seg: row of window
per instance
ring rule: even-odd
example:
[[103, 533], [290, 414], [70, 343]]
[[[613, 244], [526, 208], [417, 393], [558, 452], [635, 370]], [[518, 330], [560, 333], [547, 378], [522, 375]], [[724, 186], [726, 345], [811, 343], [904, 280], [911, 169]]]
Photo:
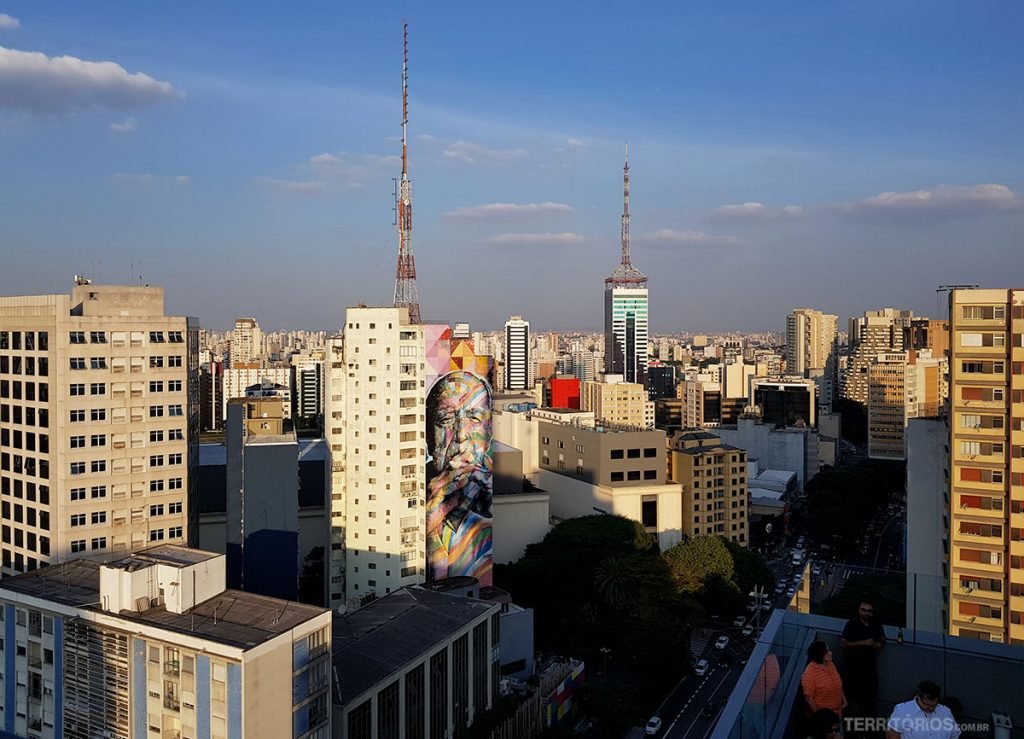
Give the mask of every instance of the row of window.
[[[84, 370], [88, 369], [99, 370], [109, 369], [106, 357], [69, 357], [69, 366], [70, 370]], [[183, 366], [183, 357], [179, 355], [171, 355], [165, 356], [154, 355], [149, 357], [149, 368], [179, 368]], [[26, 357], [26, 374], [35, 374], [27, 370], [27, 364], [31, 357]], [[12, 374], [21, 374], [17, 370]], [[14, 361], [21, 358], [13, 357]], [[40, 365], [44, 359], [40, 358]], [[46, 373], [38, 372], [42, 375]]]
[[37, 459], [31, 456], [1, 452], [0, 457], [0, 470], [17, 474], [44, 479], [49, 479], [49, 461], [44, 459]]
[[[4, 544], [24, 549], [46, 556], [50, 555], [50, 538], [46, 535], [38, 535], [34, 532], [26, 530], [23, 526], [13, 526], [3, 525], [1, 537]], [[10, 566], [9, 560], [4, 560], [4, 566]], [[45, 530], [49, 530], [48, 521]]]
[[32, 351], [36, 350], [43, 351], [48, 351], [48, 332], [42, 331], [38, 332], [28, 331], [24, 332], [18, 331], [0, 331], [0, 350], [21, 350]]
[[[107, 412], [105, 408], [95, 408], [87, 411], [84, 409], [72, 409], [69, 414], [70, 423], [85, 422], [87, 414], [90, 421], [97, 422], [106, 421], [107, 417]], [[149, 406], [149, 418], [158, 418], [166, 416], [171, 417], [184, 417], [183, 405], [179, 404], [167, 405], [169, 406], [157, 405]]]
[[[625, 472], [625, 479], [623, 471], [614, 471], [610, 473], [610, 478], [611, 482], [620, 482], [625, 480], [632, 481], [637, 481], [641, 480], [641, 471], [637, 470], [630, 470]], [[642, 480], [657, 480], [657, 470], [644, 470], [642, 473]]]
[[10, 501], [4, 500], [0, 505], [0, 511], [2, 511], [2, 520], [26, 525], [40, 528], [44, 530], [49, 530], [49, 513], [43, 509], [39, 511], [31, 506], [27, 506], [17, 503], [12, 504]]
[[37, 408], [30, 406], [0, 404], [0, 423], [12, 423], [16, 425], [35, 426], [43, 428], [48, 428], [49, 411], [45, 408]]
[[17, 499], [25, 499], [31, 502], [36, 502], [38, 496], [38, 503], [45, 505], [49, 505], [49, 486], [42, 484], [38, 485], [34, 482], [26, 481], [19, 479], [13, 479], [7, 476], [0, 476], [0, 494], [7, 496], [12, 496]]
[[5, 355], [0, 355], [0, 375], [7, 375], [48, 376], [48, 367], [49, 361], [47, 357], [38, 357], [28, 356], [24, 357], [16, 355], [12, 357]]
[[[79, 461], [71, 462], [69, 465], [70, 474], [73, 476], [86, 474], [88, 464], [88, 471], [92, 473], [103, 473], [107, 471], [107, 460], [92, 460], [91, 462]], [[183, 453], [173, 453], [166, 455], [162, 454], [150, 455], [149, 460], [149, 464], [150, 468], [181, 465], [183, 462]]]
[[[71, 502], [83, 501], [88, 498], [95, 499], [105, 499], [108, 495], [108, 485], [95, 485], [88, 487], [75, 487], [70, 489], [69, 493]], [[156, 493], [183, 489], [183, 478], [179, 477], [165, 479], [155, 479], [150, 481], [150, 492]], [[177, 504], [179, 511], [171, 510], [171, 513], [180, 513], [180, 502]]]
[[14, 429], [2, 428], [0, 432], [0, 447], [11, 449], [45, 453], [49, 453], [49, 438], [47, 434], [30, 432]]
[[18, 380], [11, 381], [7, 380], [0, 380], [0, 398], [4, 399], [13, 398], [11, 399], [34, 401], [45, 403], [49, 401], [48, 392], [48, 384], [43, 382], [22, 381]]
[[[86, 341], [86, 331], [69, 331], [69, 344], [107, 344], [107, 332], [99, 331], [88, 331], [88, 341]], [[150, 343], [184, 343], [183, 331], [170, 331], [166, 332], [158, 331], [150, 331], [149, 336]], [[141, 344], [141, 332], [136, 332], [132, 337], [132, 345]], [[124, 338], [118, 341], [123, 342]]]

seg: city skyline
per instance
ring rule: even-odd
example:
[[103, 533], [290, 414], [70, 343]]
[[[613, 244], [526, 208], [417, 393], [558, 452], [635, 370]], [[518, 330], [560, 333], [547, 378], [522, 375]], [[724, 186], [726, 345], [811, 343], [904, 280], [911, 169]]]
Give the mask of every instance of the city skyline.
[[[940, 283], [969, 282], [995, 288], [1024, 263], [1013, 243], [1023, 215], [1019, 103], [1009, 94], [1023, 55], [1009, 32], [1022, 9], [1003, 2], [998, 16], [983, 9], [910, 3], [849, 8], [792, 5], [779, 9], [590, 9], [581, 16], [579, 7], [492, 9], [458, 6], [410, 16], [410, 175], [416, 185], [415, 239], [424, 321], [461, 320], [467, 298], [482, 329], [498, 330], [510, 313], [521, 313], [540, 330], [600, 329], [600, 282], [617, 261], [621, 147], [631, 143], [634, 255], [652, 277], [652, 335], [689, 325], [780, 332], [792, 307], [807, 305], [844, 318], [887, 305], [942, 318], [946, 305], [933, 292]], [[0, 112], [5, 212], [3, 294], [62, 293], [77, 271], [105, 283], [165, 286], [170, 314], [196, 314], [206, 326], [228, 326], [237, 315], [253, 314], [269, 326], [340, 327], [345, 306], [390, 303], [395, 271], [391, 179], [400, 173], [401, 14], [396, 10], [312, 8], [282, 16], [267, 5], [207, 8], [202, 18], [114, 3], [99, 8], [49, 7], [9, 0], [0, 9]], [[447, 288], [474, 261], [492, 276]], [[187, 58], [167, 39], [189, 38]], [[56, 281], [53, 264], [67, 265], [66, 281]], [[293, 290], [251, 290], [253, 286], [283, 284]], [[606, 53], [626, 43], [629, 54]], [[984, 31], [984, 50], [972, 42]]]

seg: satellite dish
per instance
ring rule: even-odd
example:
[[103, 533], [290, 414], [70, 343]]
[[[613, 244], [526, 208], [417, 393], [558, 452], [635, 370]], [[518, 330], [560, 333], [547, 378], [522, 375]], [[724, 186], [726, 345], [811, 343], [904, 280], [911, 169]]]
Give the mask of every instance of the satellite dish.
[[773, 524], [768, 522], [765, 526], [765, 533], [767, 534], [771, 534], [773, 530]]

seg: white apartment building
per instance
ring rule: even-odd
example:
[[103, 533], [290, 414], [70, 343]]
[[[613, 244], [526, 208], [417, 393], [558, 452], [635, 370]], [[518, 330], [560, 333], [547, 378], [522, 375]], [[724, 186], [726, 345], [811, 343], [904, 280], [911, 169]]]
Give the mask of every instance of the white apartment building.
[[592, 412], [599, 423], [634, 426], [644, 428], [654, 428], [654, 402], [648, 400], [648, 394], [643, 384], [624, 381], [620, 375], [604, 375], [601, 381], [587, 381], [581, 383], [581, 410]]
[[328, 378], [325, 432], [331, 455], [331, 549], [329, 581], [330, 605], [357, 608], [362, 603], [424, 580], [426, 559], [425, 538], [425, 351], [422, 325], [409, 323], [407, 308], [358, 308], [347, 309], [344, 336], [328, 339]]
[[154, 542], [187, 542], [193, 537], [194, 472], [198, 464], [199, 388], [197, 319], [165, 316], [163, 288], [92, 285], [81, 279], [69, 295], [0, 297], [0, 500], [2, 504], [2, 573], [24, 572], [77, 555], [136, 549]]
[[505, 351], [504, 372], [505, 380], [503, 389], [507, 391], [518, 390], [524, 390], [533, 386], [533, 364], [531, 356], [530, 324], [519, 316], [513, 315], [505, 324], [504, 332], [505, 338]]
[[324, 353], [321, 349], [305, 354], [292, 355], [291, 362], [294, 374], [295, 392], [295, 412], [299, 417], [316, 418], [323, 414], [324, 402]]
[[787, 317], [787, 373], [800, 376], [821, 378], [819, 385], [819, 403], [831, 407], [837, 373], [838, 329], [838, 316], [807, 308], [799, 308], [792, 311]]
[[286, 419], [290, 419], [292, 415], [292, 398], [291, 394], [293, 367], [261, 367], [255, 363], [238, 367], [232, 363], [232, 367], [223, 369], [222, 418], [227, 419], [227, 404], [231, 399], [246, 397], [246, 389], [252, 386], [264, 384], [269, 385], [278, 385], [282, 387], [282, 397], [286, 402], [285, 407]]
[[190, 739], [254, 736], [328, 739], [331, 735], [331, 611], [320, 608], [224, 588], [225, 556], [172, 545], [159, 545], [108, 563], [77, 559], [0, 581], [0, 610], [5, 628], [0, 681], [0, 725], [5, 736], [77, 739], [147, 737]]
[[233, 332], [232, 331], [229, 359], [229, 364], [233, 367], [239, 364], [246, 364], [258, 361], [263, 351], [263, 335], [258, 323], [255, 318], [241, 318], [236, 320]]

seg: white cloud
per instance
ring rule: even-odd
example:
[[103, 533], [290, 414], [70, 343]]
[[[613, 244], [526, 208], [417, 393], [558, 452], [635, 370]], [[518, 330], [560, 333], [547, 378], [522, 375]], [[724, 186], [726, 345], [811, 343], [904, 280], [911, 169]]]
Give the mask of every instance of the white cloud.
[[171, 184], [184, 185], [189, 183], [189, 177], [186, 175], [159, 175], [151, 173], [115, 173], [113, 178], [117, 181], [129, 184], [156, 184], [167, 183]]
[[552, 215], [568, 215], [574, 212], [572, 207], [563, 203], [549, 202], [537, 203], [516, 204], [512, 203], [494, 203], [478, 206], [464, 206], [442, 214], [444, 218], [457, 221], [484, 221], [495, 220], [499, 221], [518, 220], [524, 220]]
[[443, 152], [444, 156], [450, 159], [470, 164], [504, 164], [516, 160], [524, 158], [527, 154], [526, 150], [520, 148], [514, 149], [491, 149], [477, 143], [462, 141], [457, 141], [447, 145]]
[[489, 242], [497, 244], [570, 244], [581, 243], [586, 240], [582, 235], [570, 232], [556, 233], [545, 232], [547, 233], [505, 233], [491, 238]]
[[682, 231], [666, 228], [654, 232], [638, 235], [635, 240], [646, 242], [699, 247], [740, 246], [748, 243], [736, 237], [711, 235], [701, 231]]
[[155, 103], [182, 96], [169, 82], [159, 81], [141, 72], [130, 73], [117, 63], [108, 61], [97, 62], [87, 61], [71, 56], [51, 57], [39, 52], [27, 52], [0, 47], [0, 106], [35, 113], [63, 113], [78, 109], [99, 108], [123, 109]]
[[722, 222], [731, 221], [762, 221], [783, 220], [800, 218], [807, 214], [803, 206], [791, 205], [777, 207], [767, 206], [758, 202], [746, 202], [741, 204], [732, 204], [721, 206], [710, 214], [709, 218], [714, 221]]
[[933, 189], [901, 192], [887, 192], [862, 200], [840, 204], [838, 210], [847, 216], [869, 220], [903, 222], [939, 221], [982, 216], [995, 213], [1024, 210], [1024, 199], [1004, 184], [979, 184], [972, 186], [939, 186]]
[[129, 117], [119, 122], [110, 123], [109, 130], [116, 133], [133, 133], [136, 129], [135, 118]]
[[19, 28], [21, 24], [19, 19], [3, 13], [0, 13], [0, 30], [13, 29]]
[[569, 148], [586, 148], [587, 144], [583, 140], [575, 138], [568, 138], [566, 144]]

